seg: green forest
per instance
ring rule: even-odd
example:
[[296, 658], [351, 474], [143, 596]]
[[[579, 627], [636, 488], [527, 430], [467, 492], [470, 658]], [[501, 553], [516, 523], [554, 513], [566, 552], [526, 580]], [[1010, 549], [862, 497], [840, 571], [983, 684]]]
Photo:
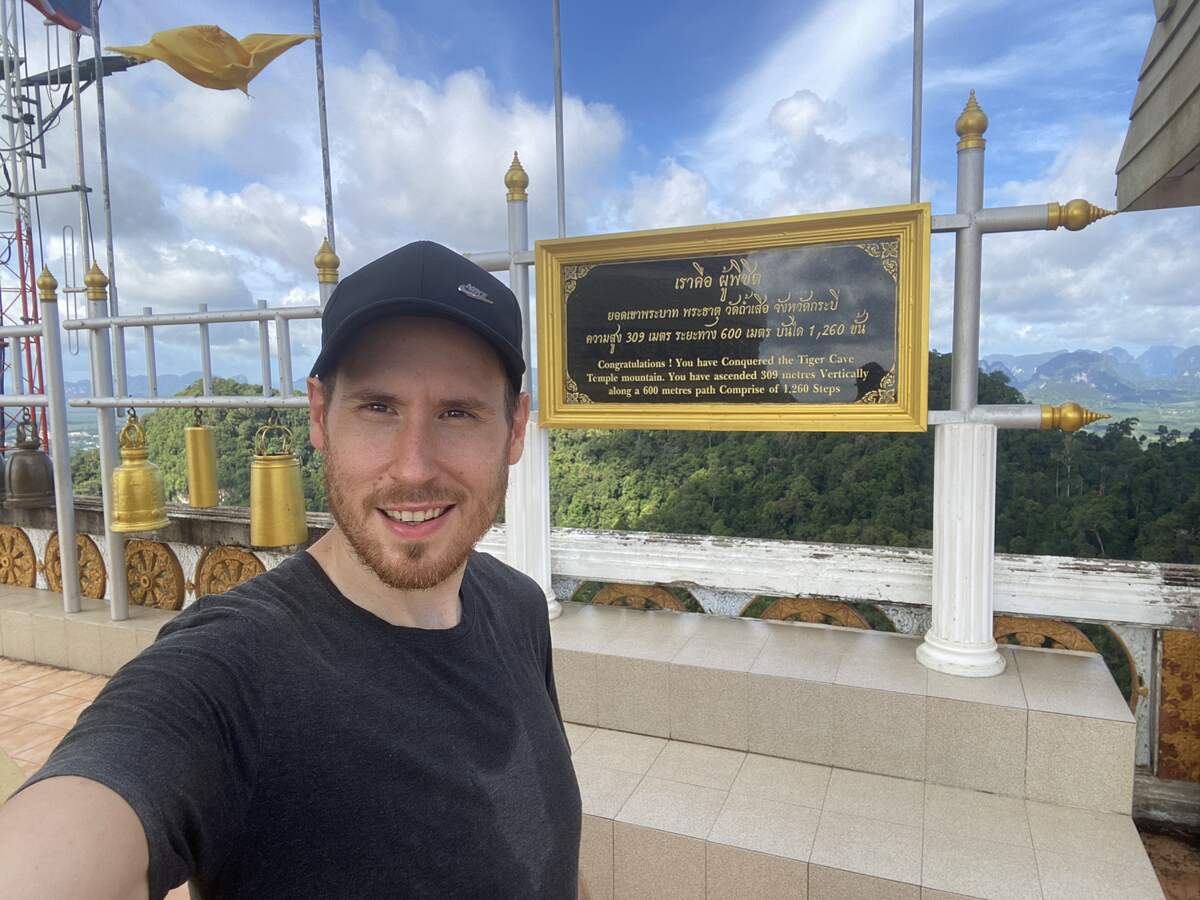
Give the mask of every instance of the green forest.
[[[933, 434], [789, 433], [559, 430], [551, 433], [552, 522], [559, 526], [900, 546], [929, 547], [932, 534]], [[998, 438], [996, 549], [1001, 552], [1200, 563], [1200, 428], [1186, 437], [1161, 425], [1155, 436], [1135, 435], [1136, 419], [1122, 419], [1098, 429], [1069, 434], [1053, 431], [1001, 431]], [[234, 507], [247, 505], [253, 434], [269, 415], [266, 410], [206, 411], [206, 422], [216, 430], [222, 503]], [[187, 495], [183, 429], [193, 421], [192, 410], [159, 410], [143, 417], [154, 461], [162, 468], [169, 498], [182, 501]], [[309, 445], [306, 410], [280, 412], [295, 435], [309, 510], [327, 510], [320, 457]], [[949, 407], [950, 355], [930, 353], [930, 409]], [[76, 494], [99, 494], [98, 451], [88, 450], [72, 458]], [[979, 374], [980, 403], [1024, 403], [1024, 397], [1000, 374]], [[259, 395], [262, 387], [217, 378], [216, 393]], [[199, 395], [198, 382], [180, 394]]]

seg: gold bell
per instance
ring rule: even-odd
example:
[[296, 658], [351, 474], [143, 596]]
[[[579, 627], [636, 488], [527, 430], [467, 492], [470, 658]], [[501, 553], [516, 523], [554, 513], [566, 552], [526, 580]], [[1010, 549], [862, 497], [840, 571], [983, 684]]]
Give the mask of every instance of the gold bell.
[[148, 445], [145, 432], [139, 421], [135, 410], [130, 409], [128, 419], [119, 436], [121, 463], [113, 472], [112, 479], [113, 497], [112, 530], [121, 533], [154, 531], [166, 527], [169, 523], [165, 509], [165, 494], [162, 474], [157, 465], [148, 461]]
[[195, 411], [194, 424], [185, 428], [185, 452], [188, 486], [188, 502], [192, 508], [210, 508], [218, 505], [217, 469], [214, 431], [203, 424], [201, 411], [198, 407]]
[[27, 508], [51, 505], [54, 501], [53, 469], [48, 455], [42, 451], [28, 407], [24, 412], [23, 420], [18, 424], [16, 448], [8, 456], [5, 468], [5, 491], [7, 495], [5, 505], [10, 508]]
[[[254, 445], [255, 455], [251, 463], [250, 482], [250, 546], [266, 548], [291, 546], [307, 542], [308, 534], [299, 460], [293, 451], [291, 431], [272, 414], [267, 424], [257, 430]], [[272, 436], [279, 436], [281, 445], [279, 452], [271, 452], [270, 444]]]

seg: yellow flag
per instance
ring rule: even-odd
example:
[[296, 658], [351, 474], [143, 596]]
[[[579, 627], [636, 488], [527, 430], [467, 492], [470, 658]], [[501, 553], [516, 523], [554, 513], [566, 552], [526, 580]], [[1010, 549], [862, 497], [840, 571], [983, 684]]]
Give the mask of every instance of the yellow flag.
[[239, 89], [246, 93], [249, 82], [277, 57], [292, 47], [316, 36], [289, 34], [251, 34], [239, 41], [215, 25], [194, 25], [158, 32], [153, 35], [148, 43], [136, 46], [106, 48], [138, 61], [161, 60], [190, 81], [205, 87], [221, 90]]

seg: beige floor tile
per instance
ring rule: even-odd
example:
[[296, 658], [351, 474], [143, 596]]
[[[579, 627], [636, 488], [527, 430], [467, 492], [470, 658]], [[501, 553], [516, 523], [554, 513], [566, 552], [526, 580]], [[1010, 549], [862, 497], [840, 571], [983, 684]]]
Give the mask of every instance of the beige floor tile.
[[748, 674], [749, 722], [748, 748], [751, 752], [828, 765], [832, 760], [834, 743], [833, 730], [835, 716], [833, 686], [829, 684], [765, 675]]
[[849, 629], [845, 632], [846, 639], [844, 656], [851, 662], [868, 662], [886, 659], [891, 661], [916, 663], [916, 649], [922, 643], [920, 638], [895, 633], [860, 629]]
[[25, 750], [50, 740], [59, 740], [66, 733], [64, 729], [36, 722], [32, 722], [0, 735], [0, 749], [12, 756], [16, 756]]
[[564, 720], [580, 724], [595, 726], [598, 720], [597, 659], [596, 654], [565, 649], [555, 646], [553, 650], [553, 662], [556, 692], [559, 700], [560, 709]]
[[1025, 782], [1028, 712], [1022, 708], [929, 697], [926, 706], [926, 756], [925, 781], [1020, 797], [1024, 794]]
[[17, 705], [6, 708], [3, 714], [31, 721], [43, 721], [45, 717], [81, 702], [74, 698], [59, 694], [50, 693], [42, 695]]
[[57, 692], [83, 700], [93, 700], [108, 682], [108, 678], [104, 676], [89, 676], [86, 680], [58, 689]]
[[917, 884], [904, 883], [809, 863], [809, 900], [921, 900], [921, 889]]
[[20, 685], [9, 685], [0, 689], [0, 712], [5, 711], [9, 708], [44, 696], [45, 692]]
[[1125, 815], [1054, 805], [1030, 800], [1026, 802], [1029, 826], [1034, 846], [1038, 849], [1069, 855], [1111, 860], [1134, 864], [1146, 858], [1146, 852], [1138, 831], [1131, 818]]
[[777, 801], [731, 794], [726, 800], [707, 838], [710, 843], [718, 843], [806, 862], [810, 855], [821, 813], [817, 809]]
[[25, 661], [21, 661], [0, 674], [0, 687], [15, 685], [26, 685], [30, 682], [43, 677], [54, 674], [60, 670], [47, 666]]
[[808, 876], [806, 863], [800, 861], [710, 842], [706, 846], [707, 900], [804, 900], [807, 896]]
[[668, 662], [601, 654], [596, 656], [597, 668], [597, 724], [603, 728], [618, 729], [666, 738], [670, 735], [670, 707], [669, 666]]
[[832, 772], [831, 767], [749, 753], [730, 790], [733, 794], [781, 801], [818, 809], [822, 808]]
[[835, 685], [833, 700], [834, 717], [832, 742], [835, 752], [830, 762], [840, 767], [916, 780], [923, 779], [925, 766], [925, 697], [912, 694]]
[[1025, 685], [1024, 691], [1029, 709], [1069, 715], [1082, 716], [1132, 723], [1134, 719], [1127, 704], [1112, 680], [1107, 683], [1083, 683], [1067, 681], [1057, 683], [1041, 682], [1031, 685]]
[[617, 815], [618, 821], [701, 839], [706, 837], [720, 812], [728, 793], [723, 791], [647, 777], [643, 779]]
[[620, 900], [705, 900], [705, 844], [702, 840], [619, 822], [614, 823], [614, 897]]
[[670, 661], [675, 664], [718, 669], [733, 672], [744, 672], [748, 671], [758, 655], [765, 640], [765, 634], [760, 642], [733, 641], [728, 643], [719, 637], [712, 637], [705, 635], [699, 635], [690, 639]]
[[613, 896], [613, 873], [614, 851], [613, 822], [609, 819], [584, 814], [582, 821], [579, 866], [579, 876], [583, 889], [580, 896], [589, 900], [610, 900]]
[[1036, 860], [1032, 848], [992, 842], [941, 832], [926, 832], [924, 837], [922, 875], [922, 884], [935, 889], [960, 893], [989, 900], [1042, 900]]
[[52, 739], [22, 750], [14, 754], [14, 758], [24, 760], [39, 766], [43, 765], [60, 742], [60, 739]]
[[1134, 768], [1135, 728], [1133, 724], [1090, 718], [1061, 715], [1030, 710], [1027, 754], [1026, 795], [1029, 799], [1080, 806], [1125, 814], [1131, 811]]
[[925, 887], [922, 887], [920, 896], [922, 900], [974, 900], [974, 898], [964, 895], [951, 892], [941, 891]]
[[693, 639], [697, 638], [712, 641], [720, 641], [727, 644], [746, 644], [762, 646], [777, 629], [777, 623], [753, 619], [728, 617], [719, 615], [705, 615], [697, 621], [699, 626]]
[[52, 713], [39, 717], [37, 721], [50, 725], [68, 730], [74, 726], [82, 712], [90, 705], [90, 701], [83, 701], [72, 698], [67, 698], [73, 701], [72, 704]]
[[668, 742], [647, 773], [652, 777], [729, 791], [746, 758], [746, 753], [717, 747], [672, 740]]
[[1066, 682], [1101, 684], [1113, 683], [1113, 678], [1101, 656], [1095, 653], [1084, 653], [1054, 650], [1023, 648], [1012, 648], [1013, 653], [1023, 685], [1056, 684]]
[[574, 756], [574, 763], [598, 766], [643, 775], [648, 771], [668, 742], [662, 738], [598, 728]]
[[749, 719], [748, 677], [746, 672], [672, 664], [669, 671], [670, 711], [670, 735], [673, 739], [744, 751], [748, 749]]
[[[0, 611], [0, 645], [6, 657], [28, 661], [35, 659], [34, 634], [32, 616], [26, 611], [6, 609]], [[9, 679], [6, 683], [13, 683]]]
[[552, 643], [554, 647], [586, 652], [598, 651], [618, 634], [637, 613], [630, 610], [602, 605], [597, 606], [567, 602], [563, 604], [563, 615], [551, 622]]
[[923, 822], [924, 786], [921, 782], [834, 768], [824, 803], [824, 810], [904, 825], [921, 827]]
[[614, 818], [628, 799], [642, 779], [640, 774], [604, 768], [576, 762], [574, 767], [580, 791], [583, 810], [586, 815]]
[[597, 729], [593, 726], [581, 725], [566, 721], [564, 721], [564, 727], [572, 753], [578, 750], [582, 745]]
[[25, 683], [27, 687], [32, 687], [51, 692], [56, 692], [65, 687], [86, 681], [90, 676], [86, 673], [60, 669], [43, 674]]
[[842, 650], [835, 642], [819, 641], [814, 642], [792, 639], [772, 639], [763, 647], [750, 669], [751, 673], [830, 683], [834, 681], [841, 658]]
[[14, 760], [23, 773], [26, 779], [27, 779], [40, 770], [41, 764], [32, 762], [25, 760], [14, 758]]
[[0, 735], [29, 723], [27, 721], [4, 713], [0, 713]]
[[1065, 855], [1049, 851], [1038, 850], [1036, 854], [1044, 900], [1162, 900], [1163, 893], [1157, 877], [1149, 863], [1131, 867], [1123, 861], [1108, 861], [1089, 857]]
[[924, 825], [926, 833], [934, 830], [970, 838], [1026, 847], [1032, 847], [1025, 800], [1018, 798], [927, 783], [925, 788]]
[[860, 656], [844, 655], [841, 659], [835, 680], [835, 684], [886, 691], [893, 691], [925, 696], [927, 689], [927, 668], [914, 660], [909, 660], [906, 653], [902, 659], [892, 658], [888, 655], [875, 659], [864, 659]]
[[1026, 709], [1025, 698], [1016, 664], [1011, 651], [1003, 647], [999, 652], [1008, 660], [1004, 674], [985, 678], [961, 677], [932, 671], [928, 672], [927, 695], [933, 697]]
[[918, 826], [906, 826], [834, 812], [827, 809], [822, 812], [810, 861], [814, 864], [919, 886], [921, 875], [922, 829]]

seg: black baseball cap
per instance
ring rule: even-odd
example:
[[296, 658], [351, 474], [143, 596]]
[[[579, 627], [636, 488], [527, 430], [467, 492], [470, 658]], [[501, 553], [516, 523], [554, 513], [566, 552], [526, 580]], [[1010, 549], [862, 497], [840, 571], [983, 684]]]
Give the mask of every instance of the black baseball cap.
[[340, 281], [330, 297], [322, 316], [322, 345], [310, 375], [318, 377], [334, 369], [339, 355], [363, 327], [381, 318], [396, 316], [428, 316], [449, 319], [475, 331], [496, 348], [511, 383], [518, 391], [526, 368], [521, 349], [522, 327], [520, 308], [514, 293], [491, 274], [453, 250], [431, 241], [416, 241], [399, 248], [371, 262]]

